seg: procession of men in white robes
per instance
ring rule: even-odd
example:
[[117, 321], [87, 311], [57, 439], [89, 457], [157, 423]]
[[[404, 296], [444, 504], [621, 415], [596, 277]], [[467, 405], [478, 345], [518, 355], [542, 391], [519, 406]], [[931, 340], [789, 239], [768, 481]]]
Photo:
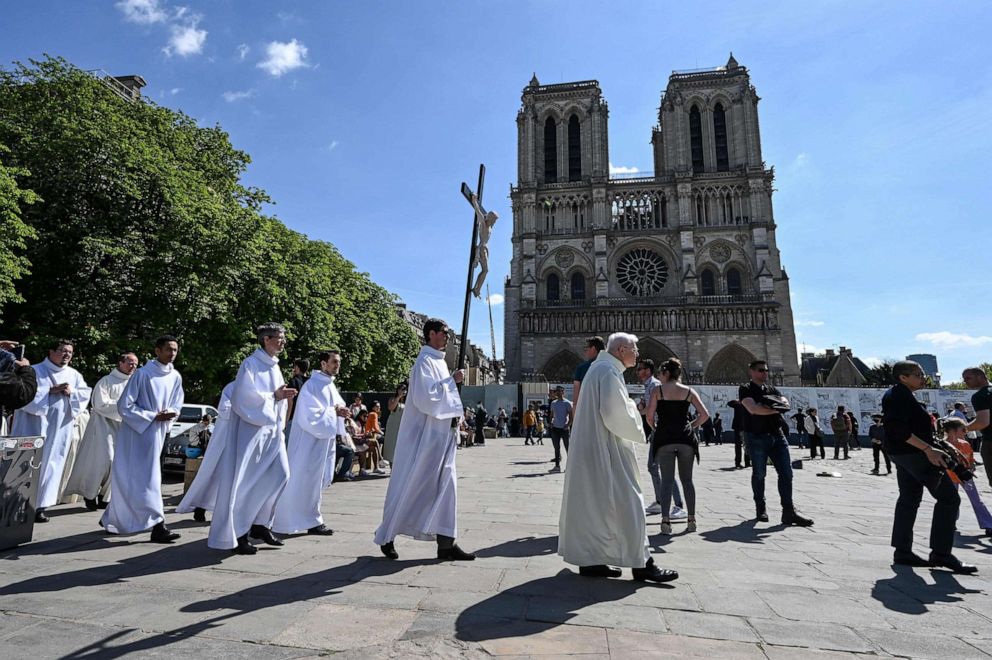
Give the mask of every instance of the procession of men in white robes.
[[106, 507], [111, 491], [111, 469], [114, 456], [115, 441], [120, 429], [122, 419], [116, 407], [125, 387], [138, 364], [138, 357], [133, 352], [120, 355], [116, 366], [110, 373], [99, 380], [93, 388], [91, 399], [91, 415], [80, 442], [77, 455], [65, 488], [65, 495], [78, 495], [84, 498], [87, 509], [91, 511]]
[[455, 542], [457, 535], [457, 506], [455, 458], [458, 441], [457, 421], [463, 417], [463, 407], [457, 385], [464, 378], [461, 371], [450, 374], [444, 358], [449, 332], [445, 323], [438, 319], [428, 319], [423, 328], [424, 344], [411, 370], [408, 396], [399, 431], [394, 463], [385, 499], [382, 522], [375, 535], [375, 542], [387, 558], [399, 559], [393, 542], [397, 535], [404, 535], [418, 540], [437, 541], [437, 558], [445, 560], [474, 560], [475, 556], [462, 550]]
[[166, 527], [161, 488], [162, 477], [159, 458], [173, 421], [180, 412], [184, 399], [181, 376], [173, 364], [179, 350], [177, 339], [164, 334], [154, 345], [155, 359], [149, 361], [131, 376], [118, 402], [118, 409], [122, 422], [115, 446], [115, 454], [111, 472], [111, 485], [113, 496], [101, 519], [101, 525], [110, 534], [133, 534], [151, 529], [151, 542], [170, 543], [180, 536]]
[[230, 466], [233, 470], [233, 461], [227, 460], [225, 453], [232, 444], [229, 440], [232, 434], [231, 405], [231, 397], [234, 387], [234, 380], [223, 388], [217, 409], [218, 413], [210, 439], [198, 470], [184, 497], [176, 508], [177, 513], [194, 513], [194, 519], [200, 522], [206, 522], [206, 512], [215, 510], [218, 487], [221, 477], [221, 471]]
[[48, 522], [49, 518], [45, 513], [46, 508], [57, 504], [73, 433], [75, 420], [86, 408], [89, 401], [91, 390], [79, 372], [69, 366], [75, 349], [71, 342], [61, 340], [52, 344], [46, 359], [33, 366], [38, 382], [37, 394], [31, 402], [16, 412], [10, 433], [15, 436], [40, 436], [44, 438], [39, 475], [35, 521], [41, 523]]

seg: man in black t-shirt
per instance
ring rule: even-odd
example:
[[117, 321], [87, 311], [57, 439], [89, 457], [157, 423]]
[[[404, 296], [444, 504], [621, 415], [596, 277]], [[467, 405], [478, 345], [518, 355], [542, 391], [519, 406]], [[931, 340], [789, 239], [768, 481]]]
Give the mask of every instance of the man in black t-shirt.
[[967, 430], [981, 432], [981, 437], [979, 450], [990, 485], [992, 487], [992, 423], [990, 423], [990, 409], [992, 409], [992, 387], [985, 372], [975, 366], [964, 370], [962, 377], [967, 386], [978, 390], [972, 397], [971, 402], [976, 415], [975, 419], [968, 424]]
[[803, 516], [795, 509], [792, 497], [792, 484], [793, 476], [788, 443], [782, 431], [783, 427], [788, 428], [783, 416], [783, 412], [771, 407], [765, 397], [770, 396], [780, 397], [781, 401], [787, 403], [776, 388], [767, 383], [769, 369], [765, 360], [757, 360], [749, 364], [750, 383], [739, 387], [739, 399], [744, 410], [744, 427], [747, 438], [747, 445], [752, 465], [752, 489], [756, 507], [756, 518], [760, 521], [768, 521], [764, 492], [768, 459], [772, 461], [778, 475], [778, 487], [782, 508], [782, 523], [787, 525], [808, 526], [813, 524], [812, 520]]

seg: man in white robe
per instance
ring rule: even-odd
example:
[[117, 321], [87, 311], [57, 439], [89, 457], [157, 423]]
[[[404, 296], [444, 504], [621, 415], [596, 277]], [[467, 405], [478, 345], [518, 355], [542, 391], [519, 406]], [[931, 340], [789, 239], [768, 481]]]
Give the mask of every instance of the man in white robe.
[[636, 336], [616, 332], [607, 342], [607, 350], [600, 353], [590, 367], [583, 380], [572, 430], [559, 525], [559, 553], [567, 563], [580, 566], [580, 575], [595, 577], [620, 577], [621, 571], [610, 566], [632, 567], [634, 579], [640, 581], [665, 582], [679, 578], [676, 571], [658, 569], [650, 555], [646, 527], [643, 497], [639, 483], [635, 447], [644, 441], [640, 415], [634, 402], [628, 394], [622, 373], [637, 362]]
[[333, 382], [341, 367], [341, 354], [335, 350], [320, 352], [317, 357], [319, 368], [302, 387], [295, 401], [295, 412], [288, 443], [289, 482], [278, 500], [272, 530], [280, 534], [292, 534], [304, 532], [310, 535], [330, 535], [334, 532], [325, 525], [320, 510], [322, 485], [324, 485], [326, 464], [335, 462], [335, 438], [346, 433], [344, 419], [352, 415]]
[[38, 389], [33, 400], [15, 413], [11, 431], [13, 436], [43, 436], [45, 441], [42, 451], [35, 520], [40, 523], [48, 522], [49, 518], [44, 512], [47, 507], [56, 505], [74, 428], [74, 421], [88, 406], [91, 390], [79, 372], [69, 366], [74, 352], [74, 345], [69, 340], [58, 340], [51, 345], [47, 359], [33, 366], [37, 379]]
[[89, 423], [91, 415], [89, 409], [84, 409], [73, 419], [73, 428], [58, 493], [58, 504], [68, 504], [78, 501], [78, 496], [68, 493], [66, 489], [77, 458], [78, 449]]
[[285, 329], [277, 323], [265, 323], [256, 330], [260, 347], [240, 365], [231, 396], [232, 410], [232, 428], [218, 485], [216, 504], [208, 538], [208, 546], [217, 549], [229, 549], [238, 554], [253, 554], [258, 551], [249, 541], [249, 536], [274, 546], [280, 546], [284, 543], [273, 535], [271, 529], [276, 503], [290, 476], [284, 438], [288, 400], [298, 394], [295, 389], [286, 387], [277, 357], [286, 346]]
[[91, 511], [106, 508], [110, 495], [110, 477], [115, 441], [121, 427], [121, 419], [117, 405], [124, 388], [138, 365], [138, 357], [133, 353], [124, 353], [119, 356], [116, 367], [107, 375], [100, 379], [93, 388], [91, 417], [81, 440], [77, 457], [65, 489], [66, 495], [79, 495], [83, 497], [87, 509]]
[[457, 534], [456, 512], [457, 508], [455, 460], [459, 429], [451, 424], [462, 418], [463, 408], [457, 386], [464, 378], [461, 369], [450, 375], [444, 358], [449, 332], [446, 324], [441, 319], [428, 319], [423, 329], [425, 343], [413, 366], [409, 380], [409, 393], [398, 433], [395, 459], [384, 503], [383, 520], [375, 535], [375, 542], [387, 558], [399, 559], [394, 544], [395, 536], [404, 535], [420, 540], [437, 540], [437, 558], [444, 560], [472, 560], [476, 557], [455, 545]]
[[173, 364], [179, 350], [177, 338], [164, 334], [156, 340], [154, 351], [156, 357], [134, 372], [124, 389], [118, 402], [118, 411], [123, 421], [115, 443], [115, 455], [111, 470], [111, 486], [113, 495], [100, 523], [110, 534], [132, 534], [151, 529], [151, 542], [170, 543], [181, 536], [166, 527], [162, 497], [160, 456], [174, 419], [180, 413], [184, 400], [181, 376]]
[[176, 509], [177, 513], [194, 513], [194, 520], [206, 523], [206, 511], [214, 511], [217, 497], [218, 485], [221, 479], [221, 473], [231, 461], [225, 461], [225, 453], [229, 447], [232, 427], [231, 416], [231, 397], [234, 387], [234, 381], [224, 386], [217, 409], [218, 413], [204, 456], [194, 479], [185, 495]]

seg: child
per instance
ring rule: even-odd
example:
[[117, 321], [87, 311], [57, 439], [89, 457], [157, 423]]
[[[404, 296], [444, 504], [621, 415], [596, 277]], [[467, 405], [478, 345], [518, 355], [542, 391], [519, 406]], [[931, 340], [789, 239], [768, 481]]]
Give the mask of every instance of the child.
[[[957, 417], [949, 417], [941, 420], [945, 440], [954, 446], [965, 457], [968, 467], [973, 469], [975, 465], [972, 448], [966, 437], [966, 423]], [[981, 500], [977, 487], [974, 480], [963, 482], [951, 471], [947, 471], [954, 483], [962, 486], [970, 499], [980, 527], [984, 528], [986, 535], [992, 537], [992, 515]]]

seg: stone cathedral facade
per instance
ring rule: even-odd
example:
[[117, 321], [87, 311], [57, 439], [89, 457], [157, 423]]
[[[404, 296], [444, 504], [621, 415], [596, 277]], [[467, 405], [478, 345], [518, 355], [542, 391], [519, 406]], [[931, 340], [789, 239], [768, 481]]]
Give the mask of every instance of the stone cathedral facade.
[[746, 363], [755, 358], [767, 359], [775, 383], [799, 385], [799, 369], [788, 280], [776, 244], [772, 197], [774, 172], [762, 160], [756, 93], [747, 70], [731, 56], [725, 67], [672, 73], [661, 99], [657, 126], [652, 131], [654, 175], [610, 177], [608, 107], [597, 81], [541, 85], [535, 76], [524, 90], [518, 117], [518, 182], [511, 190], [513, 221], [511, 270], [505, 285], [505, 348], [507, 379], [570, 382], [588, 336], [623, 331], [639, 335], [641, 354], [658, 362], [673, 355], [682, 360], [688, 383], [738, 383], [747, 380]]

